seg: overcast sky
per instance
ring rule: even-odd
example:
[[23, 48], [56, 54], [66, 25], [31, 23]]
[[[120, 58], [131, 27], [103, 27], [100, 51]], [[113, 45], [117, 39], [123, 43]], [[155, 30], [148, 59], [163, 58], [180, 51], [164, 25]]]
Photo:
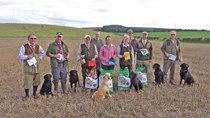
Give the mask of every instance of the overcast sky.
[[116, 24], [121, 25], [128, 27], [146, 27], [169, 28], [196, 29], [206, 29], [210, 30], [210, 17], [209, 0], [0, 0], [0, 23], [25, 23], [46, 24], [67, 26], [78, 27], [101, 27], [104, 25]]

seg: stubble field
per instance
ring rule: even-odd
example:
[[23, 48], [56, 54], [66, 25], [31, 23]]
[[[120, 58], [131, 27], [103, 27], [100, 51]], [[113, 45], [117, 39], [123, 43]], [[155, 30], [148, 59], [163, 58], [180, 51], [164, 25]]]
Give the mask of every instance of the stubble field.
[[[40, 98], [35, 100], [31, 97], [28, 101], [23, 101], [21, 97], [25, 95], [22, 87], [23, 81], [23, 67], [22, 63], [17, 57], [20, 46], [28, 41], [25, 39], [1, 39], [0, 48], [0, 68], [0, 118], [11, 118], [20, 117], [24, 118], [31, 117], [52, 117], [56, 118], [67, 117], [76, 117], [80, 118], [83, 117], [87, 118], [92, 117], [109, 117], [118, 118], [124, 117], [129, 118], [134, 117], [161, 118], [166, 117], [164, 118], [197, 117], [201, 117], [203, 118], [210, 117], [210, 77], [210, 68], [209, 64], [210, 54], [208, 51], [210, 50], [210, 46], [206, 44], [196, 44], [182, 43], [181, 45], [183, 52], [183, 60], [190, 65], [190, 73], [194, 76], [196, 83], [194, 86], [182, 86], [178, 85], [174, 86], [166, 84], [160, 86], [156, 86], [152, 84], [148, 87], [144, 88], [140, 93], [135, 93], [133, 88], [130, 93], [117, 91], [112, 96], [112, 98], [108, 98], [103, 101], [93, 101], [91, 98], [91, 94], [82, 93], [80, 87], [77, 93], [72, 92], [70, 88], [69, 82], [67, 83], [68, 91], [68, 95], [63, 95], [61, 92], [61, 87], [59, 84], [59, 95], [57, 96], [47, 98], [44, 96], [40, 96]], [[80, 77], [80, 82], [82, 85], [81, 69], [79, 64], [76, 60], [76, 54], [78, 47], [84, 40], [63, 40], [68, 44], [70, 51], [70, 57], [69, 70], [74, 69], [78, 70]], [[157, 41], [153, 41], [153, 48], [154, 52], [153, 63], [159, 63], [162, 70], [162, 54], [160, 50], [162, 42]], [[42, 81], [43, 83], [43, 75], [50, 72], [49, 58], [45, 57], [42, 63], [41, 69]], [[36, 43], [41, 44], [45, 51], [46, 51], [48, 44], [54, 40], [52, 39], [38, 39]], [[179, 81], [179, 67], [180, 63], [177, 63], [176, 67], [175, 80], [177, 84]], [[118, 66], [116, 66], [114, 74], [114, 83], [117, 83]], [[120, 39], [113, 39], [114, 45], [119, 45], [121, 41]], [[32, 88], [29, 93], [32, 97]]]

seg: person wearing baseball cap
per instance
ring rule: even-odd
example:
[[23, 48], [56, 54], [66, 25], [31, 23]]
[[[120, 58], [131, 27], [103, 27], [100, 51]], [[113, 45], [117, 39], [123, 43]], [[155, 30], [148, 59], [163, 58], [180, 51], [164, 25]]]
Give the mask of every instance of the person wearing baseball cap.
[[81, 44], [78, 49], [77, 54], [77, 61], [79, 61], [81, 65], [82, 71], [83, 81], [83, 85], [84, 91], [88, 91], [91, 89], [85, 88], [85, 84], [86, 72], [91, 70], [91, 69], [93, 65], [89, 65], [90, 63], [88, 62], [94, 62], [98, 56], [98, 52], [96, 47], [95, 44], [90, 43], [91, 37], [90, 35], [85, 35], [84, 38], [85, 43]]
[[55, 41], [49, 44], [46, 54], [50, 59], [51, 70], [53, 77], [54, 90], [54, 94], [57, 95], [58, 93], [58, 83], [60, 80], [61, 84], [63, 93], [66, 93], [66, 87], [65, 87], [67, 79], [67, 72], [69, 56], [69, 51], [68, 47], [63, 41], [63, 33], [61, 32], [57, 32], [55, 37]]
[[144, 66], [146, 67], [147, 77], [148, 81], [151, 82], [152, 77], [151, 79], [152, 74], [151, 65], [153, 50], [152, 43], [149, 39], [148, 41], [148, 34], [145, 30], [143, 33], [142, 31], [141, 37], [138, 42], [137, 49], [136, 47], [137, 55], [137, 61], [136, 66], [139, 67]]

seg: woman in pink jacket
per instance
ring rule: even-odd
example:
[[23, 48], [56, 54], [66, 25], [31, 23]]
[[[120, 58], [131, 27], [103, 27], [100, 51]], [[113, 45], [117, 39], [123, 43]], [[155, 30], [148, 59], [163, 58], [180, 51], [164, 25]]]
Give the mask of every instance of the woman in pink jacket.
[[[112, 44], [112, 40], [111, 36], [106, 36], [105, 41], [105, 45], [101, 47], [103, 48], [100, 49], [100, 56], [99, 56], [101, 60], [101, 68], [105, 70], [113, 70], [115, 65], [115, 61], [116, 57], [117, 57], [116, 46]], [[110, 62], [114, 62], [114, 63], [110, 63]]]

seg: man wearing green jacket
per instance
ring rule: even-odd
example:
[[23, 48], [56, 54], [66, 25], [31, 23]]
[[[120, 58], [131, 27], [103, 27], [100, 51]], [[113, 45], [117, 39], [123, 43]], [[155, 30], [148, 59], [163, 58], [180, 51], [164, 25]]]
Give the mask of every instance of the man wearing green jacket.
[[176, 61], [179, 60], [181, 63], [182, 59], [182, 55], [181, 50], [180, 43], [178, 39], [176, 39], [176, 31], [172, 31], [171, 30], [169, 39], [164, 40], [163, 44], [162, 45], [161, 50], [163, 54], [163, 69], [164, 77], [164, 81], [167, 82], [168, 76], [167, 78], [167, 73], [170, 68], [170, 74], [169, 83], [173, 85], [177, 84], [174, 81], [174, 77]]
[[57, 32], [55, 37], [55, 41], [51, 43], [48, 47], [46, 54], [50, 59], [51, 71], [53, 76], [54, 90], [54, 94], [57, 95], [58, 93], [58, 83], [60, 79], [61, 83], [63, 93], [67, 92], [66, 91], [66, 87], [65, 87], [67, 79], [67, 72], [69, 56], [69, 52], [68, 47], [62, 40], [63, 40], [63, 36], [62, 32]]

